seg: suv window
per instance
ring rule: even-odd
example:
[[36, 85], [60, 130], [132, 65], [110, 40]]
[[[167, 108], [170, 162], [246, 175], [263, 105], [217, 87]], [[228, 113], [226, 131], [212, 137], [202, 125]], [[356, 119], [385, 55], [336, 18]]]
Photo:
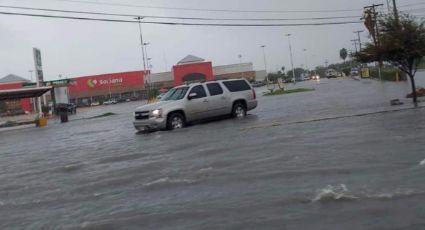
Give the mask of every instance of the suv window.
[[189, 95], [192, 93], [196, 93], [198, 95], [192, 99], [195, 99], [202, 98], [207, 96], [204, 88], [202, 85], [198, 85], [198, 86], [193, 87], [190, 92]]
[[223, 94], [223, 90], [219, 84], [217, 83], [211, 83], [207, 84], [207, 87], [209, 92], [211, 96], [219, 95]]
[[227, 81], [223, 82], [223, 83], [230, 92], [237, 92], [242, 91], [251, 90], [251, 88], [245, 80], [237, 80], [233, 81]]

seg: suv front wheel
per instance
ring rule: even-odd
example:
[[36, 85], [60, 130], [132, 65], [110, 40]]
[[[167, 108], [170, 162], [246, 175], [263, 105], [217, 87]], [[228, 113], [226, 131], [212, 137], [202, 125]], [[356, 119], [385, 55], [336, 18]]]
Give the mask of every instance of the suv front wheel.
[[235, 118], [242, 118], [246, 117], [247, 111], [245, 105], [239, 102], [237, 103], [233, 106], [232, 115]]
[[179, 113], [173, 113], [168, 117], [167, 122], [167, 129], [170, 130], [179, 129], [184, 128], [185, 124], [185, 119], [183, 115]]

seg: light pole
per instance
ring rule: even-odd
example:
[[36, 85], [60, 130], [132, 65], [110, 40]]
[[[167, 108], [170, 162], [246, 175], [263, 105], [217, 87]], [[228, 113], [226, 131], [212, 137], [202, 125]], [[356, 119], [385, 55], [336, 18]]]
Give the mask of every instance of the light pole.
[[305, 64], [305, 75], [304, 77], [311, 75], [309, 73], [307, 58], [307, 49], [304, 48], [303, 50], [304, 54]]
[[242, 69], [242, 78], [244, 78], [244, 71], [242, 67], [242, 55], [240, 54], [239, 53], [238, 57], [240, 60], [240, 65]]
[[[36, 112], [37, 110], [36, 100], [33, 98], [31, 98], [31, 102], [33, 105], [33, 112]], [[33, 73], [34, 71], [32, 70], [27, 71], [30, 73], [30, 79], [32, 83], [33, 81]]]
[[266, 72], [267, 74], [267, 63], [266, 59], [265, 48], [267, 46], [263, 45], [261, 47], [263, 52], [264, 64]]
[[305, 62], [305, 66], [306, 70], [308, 70], [308, 66], [307, 53], [307, 49], [304, 48], [303, 50], [304, 54]]
[[33, 80], [33, 73], [32, 75], [33, 71], [34, 70], [29, 70], [28, 72], [30, 73], [30, 77], [31, 83]]
[[151, 70], [149, 62], [151, 59], [152, 58], [148, 58], [147, 46], [151, 44], [149, 43], [143, 43], [144, 51], [145, 58], [146, 62], [146, 68], [148, 71], [148, 73], [146, 73], [148, 84], [149, 82], [149, 86], [151, 83], [150, 72]]
[[293, 76], [293, 83], [296, 84], [295, 72], [294, 67], [293, 59], [292, 48], [290, 38], [291, 34], [286, 34], [286, 35], [288, 38], [289, 47], [290, 51], [290, 57], [292, 70]]
[[[140, 16], [134, 19], [138, 20], [140, 38], [141, 46], [142, 55], [143, 67], [143, 77], [147, 76], [146, 75], [146, 66], [145, 53], [144, 44], [145, 44], [143, 40], [143, 35], [142, 33], [141, 20], [144, 18]], [[146, 89], [146, 85], [147, 81], [145, 78], [145, 87]], [[148, 95], [150, 94], [149, 91], [149, 87], [147, 87], [148, 91]]]

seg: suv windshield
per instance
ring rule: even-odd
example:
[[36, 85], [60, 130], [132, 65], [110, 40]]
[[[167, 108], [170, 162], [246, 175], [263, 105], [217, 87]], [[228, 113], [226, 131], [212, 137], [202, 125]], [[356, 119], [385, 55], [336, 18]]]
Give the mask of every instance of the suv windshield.
[[172, 89], [162, 97], [161, 101], [179, 100], [183, 99], [187, 92], [189, 88], [190, 87], [182, 87], [178, 88], [174, 88]]

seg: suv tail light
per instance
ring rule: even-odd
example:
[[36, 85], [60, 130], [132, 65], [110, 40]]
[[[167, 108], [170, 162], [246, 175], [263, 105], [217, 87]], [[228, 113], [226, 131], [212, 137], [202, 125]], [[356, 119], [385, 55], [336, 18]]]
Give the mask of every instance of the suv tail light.
[[256, 94], [255, 89], [252, 89], [253, 95], [253, 99], [256, 99]]

